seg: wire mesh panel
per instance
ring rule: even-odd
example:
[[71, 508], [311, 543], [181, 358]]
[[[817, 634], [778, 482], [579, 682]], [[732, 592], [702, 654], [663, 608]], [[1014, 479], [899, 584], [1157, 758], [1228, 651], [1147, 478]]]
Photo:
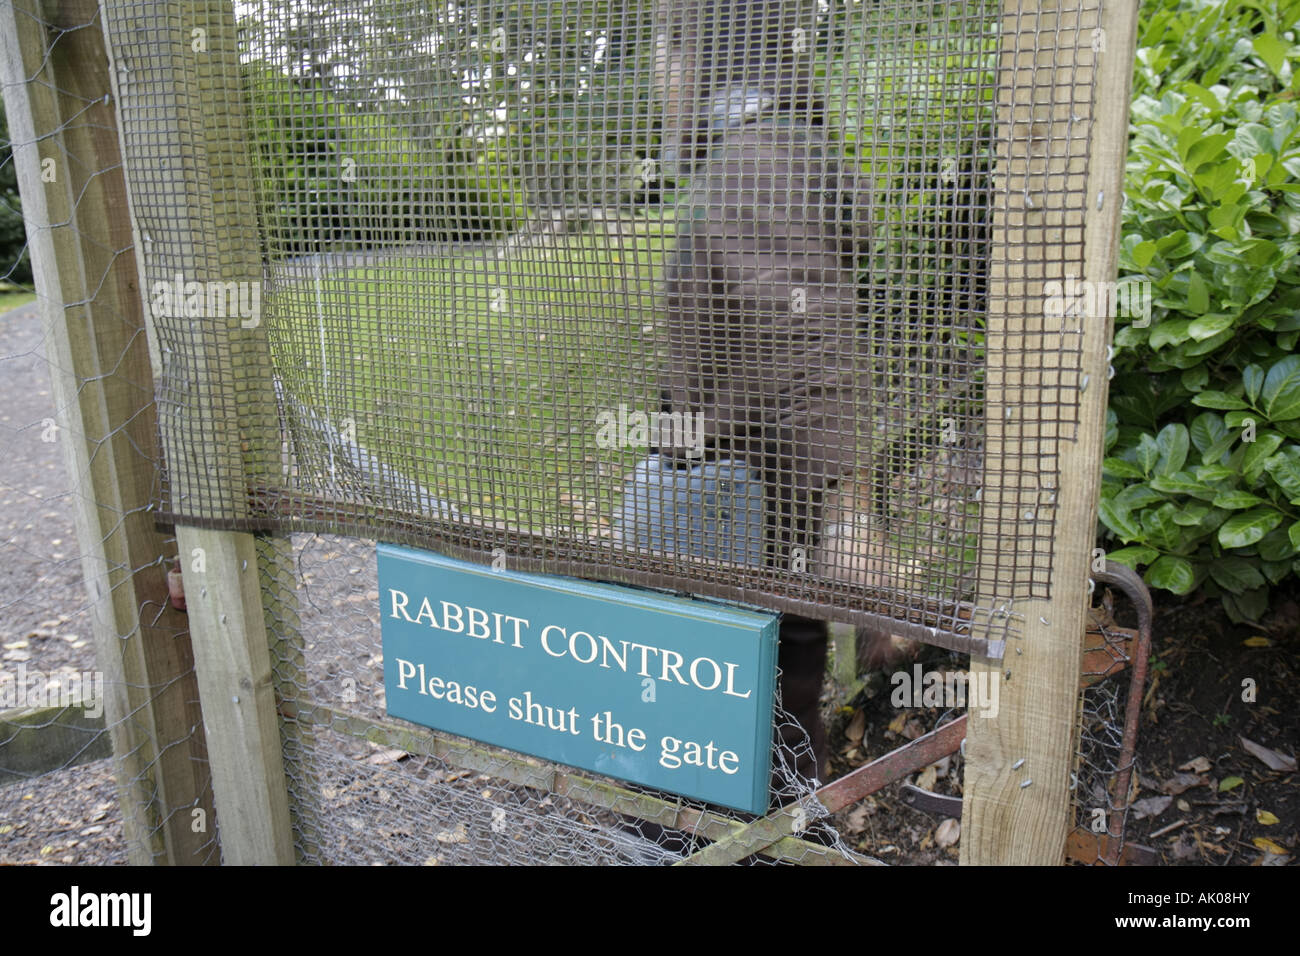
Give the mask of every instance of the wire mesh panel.
[[[1069, 318], [1053, 317], [1006, 344], [1013, 366], [1054, 385], [1037, 404], [1034, 448], [985, 458], [983, 421], [1019, 400], [983, 383], [985, 317], [1009, 298], [1042, 300], [1040, 280], [988, 286], [991, 267], [1014, 273], [1047, 231], [1080, 243], [1089, 122], [1049, 139], [1029, 125], [995, 128], [997, 107], [1022, 102], [1091, 103], [1090, 67], [1073, 53], [1092, 44], [1097, 4], [1081, 0], [1054, 32], [1020, 35], [1014, 4], [747, 2], [328, 3], [289, 1], [237, 4], [241, 103], [156, 106], [194, 51], [163, 48], [128, 3], [117, 4], [126, 142], [157, 163], [134, 169], [148, 285], [162, 352], [161, 409], [170, 462], [163, 510], [174, 518], [240, 528], [305, 529], [374, 536], [513, 567], [688, 590], [816, 616], [876, 624], [954, 646], [989, 649], [978, 594], [1045, 595], [1049, 585], [1037, 563], [1006, 565], [987, 539], [1014, 538], [1023, 552], [1051, 553], [1051, 480], [1017, 482], [1005, 512], [1035, 519], [980, 527], [985, 474], [1051, 475], [1056, 442], [1070, 437], [1078, 391], [1078, 341]], [[245, 143], [254, 182], [226, 204], [260, 223], [264, 280], [198, 274], [168, 205], [169, 156], [200, 133], [218, 158]], [[250, 421], [279, 420], [283, 448], [243, 441], [244, 479], [233, 480], [209, 411], [225, 404]], [[1069, 174], [1041, 196], [1014, 196], [992, 175], [1000, 156], [1028, 152], [1032, 162], [1065, 161]], [[1007, 245], [988, 246], [990, 208], [1034, 210]], [[265, 335], [274, 386], [243, 389], [253, 340]], [[1044, 65], [998, 87], [998, 56], [1035, 49]], [[205, 317], [237, 332], [194, 367], [191, 346], [214, 333]], [[199, 20], [177, 36], [215, 44], [223, 29]]]

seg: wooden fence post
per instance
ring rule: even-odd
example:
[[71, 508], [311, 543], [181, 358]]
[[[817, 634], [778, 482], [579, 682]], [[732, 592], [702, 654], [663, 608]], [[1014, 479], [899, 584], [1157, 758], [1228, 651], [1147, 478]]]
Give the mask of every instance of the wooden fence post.
[[[972, 681], [995, 680], [999, 688], [997, 716], [983, 717], [974, 709], [968, 725], [962, 852], [963, 863], [1046, 864], [1062, 862], [1070, 817], [1069, 779], [1076, 745], [1080, 662], [1088, 602], [1087, 583], [1095, 533], [1107, 391], [1107, 349], [1111, 336], [1111, 316], [1045, 317], [1046, 282], [1065, 280], [1070, 272], [1085, 281], [1113, 283], [1115, 277], [1137, 9], [1132, 0], [1104, 0], [1099, 19], [1085, 21], [1079, 3], [1068, 0], [1008, 0], [1005, 6], [999, 90], [987, 349], [986, 461], [993, 462], [983, 489], [983, 539], [993, 551], [988, 562], [1002, 571], [1027, 563], [1040, 581], [1050, 581], [1051, 598], [1016, 599], [1010, 608], [1017, 631], [1002, 661], [972, 661]], [[1032, 532], [1045, 513], [1036, 501], [1055, 509], [1051, 548], [1028, 554], [1017, 529]], [[1033, 353], [1036, 344], [1067, 343], [1071, 334], [1079, 340], [1082, 363], [1076, 374], [1066, 353], [1054, 364]], [[1068, 217], [1077, 205], [1053, 215], [1063, 190], [1081, 190], [1084, 208], [1078, 222]], [[986, 580], [980, 606], [997, 607], [1009, 602], [1001, 580]], [[1073, 92], [1088, 75], [1094, 80], [1092, 101], [1077, 102]], [[1061, 411], [1074, 395], [1081, 400], [1073, 427]], [[1089, 131], [1089, 151], [1058, 146]], [[1050, 443], [1056, 452], [1054, 467], [1038, 458]], [[1086, 186], [1079, 161], [1088, 155]]]
[[[142, 250], [142, 282], [153, 282], [250, 283], [261, 290], [262, 272], [253, 171], [250, 158], [233, 7], [229, 0], [105, 0], [104, 7], [136, 243]], [[294, 850], [254, 535], [178, 524], [177, 531], [224, 858], [227, 863], [293, 863]], [[183, 393], [160, 408], [170, 504], [177, 512], [199, 519], [211, 517], [226, 522], [247, 518], [250, 485], [264, 484], [267, 470], [279, 467], [279, 433], [268, 340], [259, 316], [207, 315], [187, 318], [176, 302], [150, 322], [154, 356], [162, 360], [161, 333], [169, 335], [173, 364], [161, 380]]]
[[165, 564], [175, 551], [147, 511], [154, 489], [157, 449], [152, 378], [105, 53], [97, 0], [15, 0], [0, 4], [0, 28], [5, 102], [46, 339], [84, 574], [93, 609], [93, 626], [98, 665], [105, 675], [105, 719], [114, 748], [126, 840], [133, 863], [217, 863], [219, 856], [212, 832], [213, 802], [186, 617], [169, 606]]

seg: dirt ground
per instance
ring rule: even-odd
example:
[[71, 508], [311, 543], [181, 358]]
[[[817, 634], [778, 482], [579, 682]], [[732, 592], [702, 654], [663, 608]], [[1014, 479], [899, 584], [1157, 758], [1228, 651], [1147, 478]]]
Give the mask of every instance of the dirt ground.
[[[1300, 788], [1293, 759], [1300, 736], [1300, 585], [1277, 593], [1262, 626], [1232, 625], [1215, 602], [1185, 602], [1158, 595], [1152, 666], [1138, 744], [1138, 778], [1129, 824], [1129, 839], [1156, 849], [1162, 863], [1173, 865], [1282, 865], [1294, 863], [1300, 840]], [[0, 677], [21, 665], [44, 672], [49, 680], [94, 667], [89, 615], [67, 493], [62, 447], [46, 426], [54, 411], [34, 304], [0, 316]], [[127, 860], [111, 767], [102, 761], [0, 789], [0, 863], [120, 864]], [[952, 824], [904, 805], [894, 784], [835, 818], [851, 846], [891, 864], [931, 865], [956, 863], [960, 844]], [[887, 675], [875, 674], [852, 702], [828, 701], [834, 771], [842, 774], [935, 727], [943, 712], [924, 708], [902, 712], [890, 705]], [[962, 760], [957, 755], [922, 773], [920, 783], [937, 792], [961, 795]], [[929, 647], [918, 658], [926, 670], [963, 668], [962, 657]]]
[[[1276, 592], [1271, 610], [1259, 626], [1232, 624], [1217, 601], [1184, 601], [1158, 593], [1151, 664], [1137, 746], [1137, 786], [1132, 790], [1127, 839], [1155, 850], [1164, 865], [1294, 865], [1300, 841], [1300, 782], [1295, 761], [1300, 734], [1300, 585]], [[952, 832], [940, 830], [944, 820], [906, 805], [900, 797], [902, 782], [892, 785], [836, 818], [850, 845], [890, 863], [921, 865], [956, 862], [959, 844], [941, 845]], [[935, 707], [901, 712], [889, 704], [889, 685], [883, 674], [875, 674], [862, 693], [832, 716], [831, 733], [834, 772], [843, 774], [937, 726], [945, 713]], [[919, 783], [934, 792], [961, 795], [961, 757], [956, 755]], [[917, 657], [927, 671], [965, 667], [962, 656], [927, 647]], [[1119, 624], [1134, 626], [1134, 620], [1116, 602]], [[1272, 770], [1266, 759], [1283, 766]]]

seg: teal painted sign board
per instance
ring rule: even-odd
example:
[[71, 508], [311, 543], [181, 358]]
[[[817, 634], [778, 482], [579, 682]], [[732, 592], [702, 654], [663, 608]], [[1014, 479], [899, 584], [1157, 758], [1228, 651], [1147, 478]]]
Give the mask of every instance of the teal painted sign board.
[[768, 808], [778, 616], [614, 585], [488, 568], [402, 547], [379, 544], [378, 561], [386, 699], [389, 716], [563, 764], [747, 812], [762, 813]]

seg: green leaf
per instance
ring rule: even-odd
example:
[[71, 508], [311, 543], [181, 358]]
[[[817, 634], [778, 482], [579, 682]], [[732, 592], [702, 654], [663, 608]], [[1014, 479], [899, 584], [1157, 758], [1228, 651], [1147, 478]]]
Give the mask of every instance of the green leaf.
[[1300, 502], [1300, 462], [1295, 455], [1282, 453], [1270, 457], [1265, 463], [1265, 469], [1273, 480], [1277, 484], [1292, 503]]
[[1293, 533], [1300, 539], [1300, 531], [1294, 530], [1300, 523], [1296, 522], [1289, 530], [1276, 529], [1263, 537], [1256, 546], [1260, 556], [1264, 560], [1270, 562], [1278, 562], [1289, 561], [1300, 549], [1300, 545], [1291, 539]]
[[1213, 500], [1213, 506], [1230, 510], [1239, 510], [1252, 507], [1262, 503], [1263, 499], [1257, 496], [1241, 490], [1232, 490], [1217, 494]]
[[1297, 521], [1288, 528], [1288, 535], [1290, 542], [1295, 549], [1300, 550], [1300, 521]]
[[1208, 496], [1212, 498], [1216, 492], [1210, 486], [1202, 482], [1194, 480], [1188, 472], [1179, 472], [1178, 474], [1167, 476], [1158, 475], [1152, 478], [1149, 483], [1151, 487], [1160, 492], [1167, 494], [1191, 495], [1195, 497]]
[[1104, 473], [1113, 477], [1142, 479], [1144, 476], [1141, 470], [1136, 465], [1121, 458], [1110, 457], [1104, 459], [1102, 465]]
[[1234, 435], [1228, 434], [1219, 439], [1216, 443], [1207, 450], [1203, 458], [1212, 463], [1219, 463], [1235, 440]]
[[1289, 555], [1287, 560], [1273, 561], [1262, 561], [1260, 569], [1267, 582], [1272, 585], [1277, 585], [1291, 574]]
[[1250, 406], [1242, 399], [1220, 391], [1207, 390], [1199, 393], [1191, 399], [1196, 406], [1225, 410], [1230, 409], [1246, 409]]
[[1273, 73], [1281, 79], [1286, 61], [1289, 45], [1273, 34], [1262, 34], [1255, 37], [1252, 42], [1252, 47]]
[[1231, 328], [1235, 322], [1236, 316], [1230, 313], [1212, 313], [1193, 320], [1188, 328], [1188, 333], [1192, 339], [1198, 342], [1203, 342]]
[[[1156, 240], [1157, 251], [1168, 260], [1178, 260], [1190, 256], [1201, 248], [1205, 243], [1204, 237], [1200, 235], [1190, 235], [1184, 230], [1179, 229], [1172, 232]], [[1166, 189], [1172, 184], [1164, 183], [1160, 186]], [[1174, 205], [1175, 210], [1181, 203]]]
[[1196, 417], [1189, 428], [1189, 437], [1194, 447], [1203, 454], [1217, 442], [1228, 431], [1221, 418], [1209, 411]]
[[1263, 586], [1265, 581], [1262, 575], [1249, 560], [1236, 556], [1225, 556], [1209, 562], [1209, 572], [1212, 579], [1222, 587], [1234, 593], [1240, 593], [1244, 591]]
[[1155, 326], [1150, 335], [1149, 340], [1150, 347], [1155, 350], [1169, 344], [1178, 345], [1188, 340], [1191, 320], [1181, 319], [1165, 319]]
[[1149, 504], [1166, 501], [1165, 497], [1144, 484], [1131, 484], [1114, 496], [1114, 501], [1117, 507], [1122, 507], [1126, 512], [1142, 508]]
[[1270, 507], [1263, 507], [1232, 516], [1218, 529], [1218, 542], [1225, 547], [1232, 548], [1246, 547], [1255, 543], [1280, 523], [1284, 517], [1281, 513]]
[[1139, 441], [1136, 451], [1137, 463], [1142, 470], [1144, 476], [1150, 475], [1159, 455], [1159, 450], [1154, 438], [1144, 433]]
[[[1209, 309], [1209, 291], [1204, 279], [1196, 272], [1190, 272], [1188, 282], [1186, 312], [1203, 317]], [[1208, 337], [1208, 335], [1198, 335], [1194, 329], [1190, 332], [1194, 338], [1200, 339]], [[1211, 334], [1220, 330], [1216, 329]]]
[[1233, 139], [1233, 134], [1223, 133], [1208, 135], [1202, 130], [1189, 126], [1179, 137], [1181, 148], [1184, 135], [1190, 131], [1193, 135], [1186, 138], [1188, 142], [1184, 162], [1189, 172], [1194, 172], [1202, 165], [1218, 158]]
[[1201, 391], [1208, 381], [1208, 371], [1204, 365], [1198, 365], [1182, 372], [1180, 378], [1180, 384], [1187, 390], [1191, 392]]
[[1179, 510], [1174, 503], [1166, 503], [1155, 509], [1142, 512], [1141, 523], [1148, 543], [1166, 551], [1175, 551], [1180, 549], [1184, 542], [1185, 533], [1174, 519]]
[[1107, 553], [1107, 559], [1124, 565], [1132, 569], [1136, 570], [1139, 565], [1150, 563], [1158, 557], [1159, 553], [1156, 549], [1141, 545], [1134, 545]]
[[1283, 421], [1300, 416], [1300, 355], [1289, 355], [1276, 363], [1269, 369], [1262, 388], [1263, 409], [1272, 421]]
[[1183, 503], [1180, 509], [1175, 514], [1173, 519], [1175, 523], [1182, 527], [1197, 527], [1206, 516], [1213, 510], [1210, 505], [1199, 501], [1190, 501]]
[[1146, 240], [1135, 246], [1132, 251], [1132, 257], [1134, 262], [1139, 269], [1146, 269], [1153, 260], [1157, 250], [1155, 241]]
[[1103, 524], [1118, 536], [1126, 543], [1141, 537], [1141, 528], [1131, 517], [1128, 511], [1116, 507], [1110, 499], [1103, 498], [1099, 502], [1099, 517]]
[[1252, 424], [1257, 424], [1256, 419], [1257, 413], [1252, 410], [1235, 410], [1227, 412], [1224, 417], [1224, 423], [1230, 429], [1240, 429]]
[[1247, 399], [1252, 404], [1256, 403], [1264, 381], [1264, 371], [1258, 364], [1249, 364], [1242, 370], [1242, 378]]
[[1151, 586], [1168, 590], [1176, 594], [1186, 594], [1195, 584], [1195, 575], [1193, 567], [1187, 559], [1171, 555], [1164, 555], [1149, 567], [1143, 576], [1145, 581]]
[[1234, 480], [1237, 476], [1236, 472], [1226, 466], [1216, 463], [1199, 466], [1195, 470], [1195, 477], [1202, 482], [1212, 483], [1229, 480]]
[[1224, 778], [1219, 782], [1218, 789], [1219, 793], [1228, 792], [1244, 784], [1244, 779], [1239, 776], [1229, 776]]
[[1254, 621], [1259, 619], [1268, 608], [1268, 598], [1269, 588], [1265, 586], [1235, 594], [1227, 593], [1223, 595], [1224, 604], [1230, 618], [1238, 623], [1245, 621]]
[[1268, 459], [1273, 455], [1284, 440], [1283, 436], [1276, 432], [1270, 431], [1258, 433], [1255, 441], [1246, 443], [1246, 451], [1243, 461], [1243, 474], [1248, 482], [1253, 484], [1259, 477], [1265, 466]]
[[1161, 453], [1157, 465], [1158, 474], [1167, 476], [1175, 474], [1181, 470], [1186, 462], [1189, 448], [1189, 440], [1186, 427], [1179, 423], [1171, 423], [1161, 430], [1156, 439], [1157, 445]]

